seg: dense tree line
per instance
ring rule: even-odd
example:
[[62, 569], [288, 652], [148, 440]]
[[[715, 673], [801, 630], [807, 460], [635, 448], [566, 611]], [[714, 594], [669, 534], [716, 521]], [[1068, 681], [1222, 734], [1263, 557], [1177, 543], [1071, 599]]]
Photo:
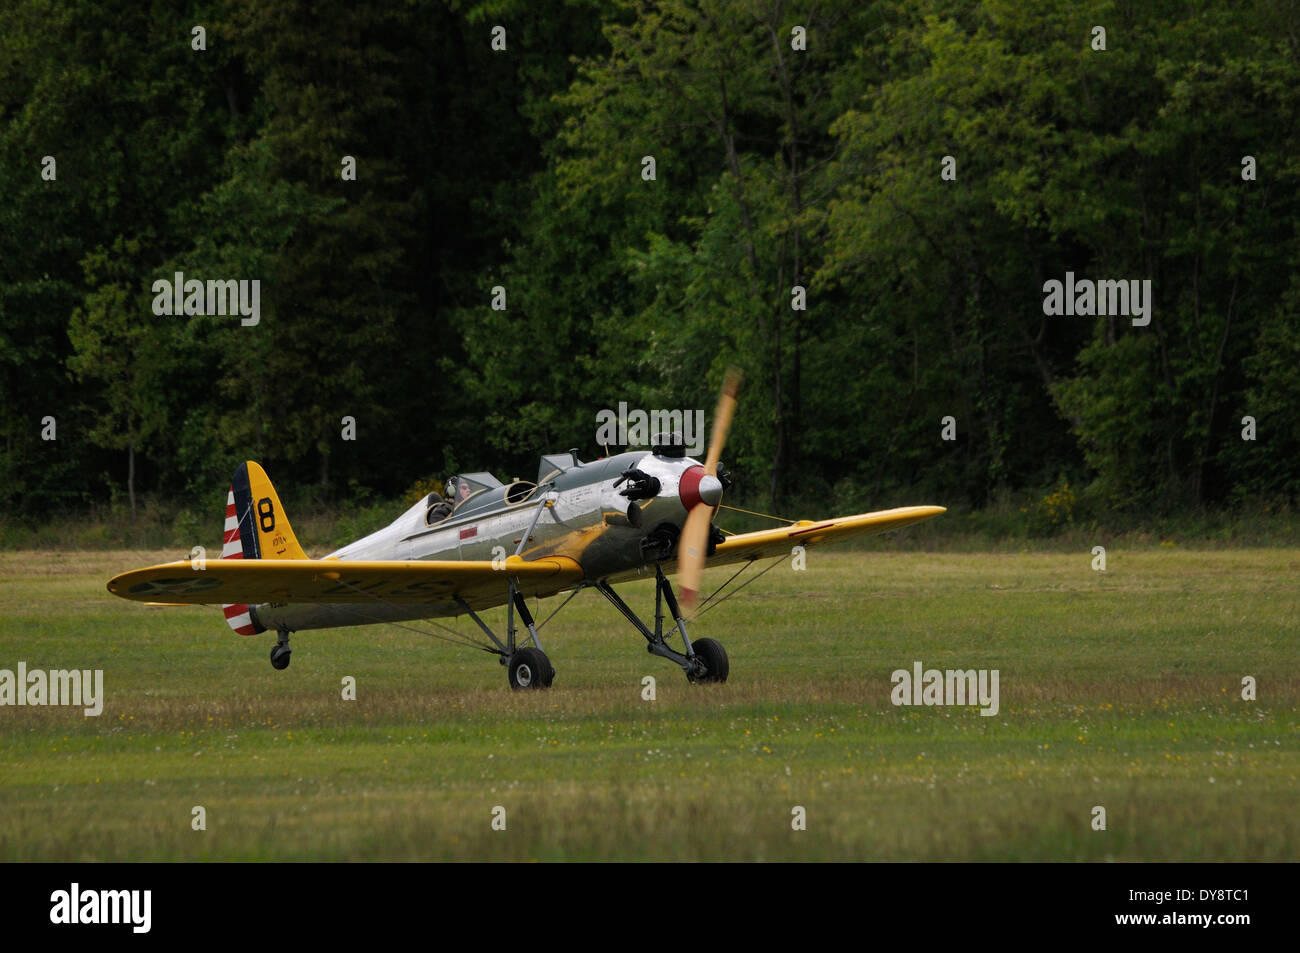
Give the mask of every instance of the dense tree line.
[[[11, 0], [0, 13], [0, 500], [7, 513], [36, 517], [117, 496], [219, 497], [237, 460], [259, 458], [282, 486], [315, 485], [324, 496], [401, 492], [419, 478], [465, 467], [530, 477], [539, 452], [575, 447], [595, 457], [596, 411], [611, 407], [710, 408], [724, 367], [738, 363], [748, 375], [728, 459], [747, 500], [812, 499], [853, 507], [926, 500], [980, 506], [1003, 492], [1043, 493], [1066, 480], [1107, 510], [1295, 498], [1300, 488], [1300, 12], [1288, 1], [832, 0], [802, 6], [780, 0], [409, 1], [205, 0], [184, 11], [159, 0]], [[153, 281], [175, 275], [261, 280], [261, 321], [251, 328], [230, 315], [155, 315]], [[1151, 322], [1135, 326], [1126, 315], [1045, 315], [1045, 282], [1078, 278], [1151, 281]]]

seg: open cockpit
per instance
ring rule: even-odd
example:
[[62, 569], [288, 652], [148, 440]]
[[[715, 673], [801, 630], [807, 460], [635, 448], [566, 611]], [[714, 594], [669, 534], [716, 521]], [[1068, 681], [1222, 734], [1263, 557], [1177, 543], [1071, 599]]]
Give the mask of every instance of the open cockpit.
[[[467, 516], [473, 513], [511, 507], [528, 502], [537, 492], [539, 483], [516, 479], [505, 485], [489, 472], [471, 472], [449, 477], [444, 486], [443, 494], [432, 493], [426, 498], [425, 526], [434, 526], [453, 517]], [[543, 458], [542, 469], [554, 474], [562, 471], [558, 468], [547, 463], [547, 458]]]

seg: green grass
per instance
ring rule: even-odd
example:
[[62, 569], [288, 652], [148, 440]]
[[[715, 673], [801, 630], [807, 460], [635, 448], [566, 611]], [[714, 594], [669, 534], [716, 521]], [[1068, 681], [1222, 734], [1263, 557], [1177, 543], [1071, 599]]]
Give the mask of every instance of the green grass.
[[[0, 860], [331, 859], [1296, 860], [1299, 838], [1297, 733], [1300, 673], [1298, 550], [1110, 549], [1107, 574], [1091, 572], [1089, 553], [939, 554], [895, 551], [887, 541], [861, 552], [809, 551], [807, 572], [778, 568], [695, 624], [693, 635], [717, 637], [730, 652], [732, 677], [725, 686], [691, 687], [673, 665], [645, 654], [642, 638], [593, 592], [580, 595], [541, 634], [559, 674], [550, 692], [511, 694], [494, 659], [389, 625], [296, 634], [292, 667], [276, 673], [266, 660], [273, 637], [236, 637], [212, 608], [150, 609], [109, 597], [103, 583], [114, 572], [177, 557], [177, 552], [0, 553], [0, 668], [103, 668], [107, 700], [100, 718], [83, 718], [79, 709], [0, 707]], [[1002, 710], [893, 707], [889, 674], [917, 660], [929, 668], [999, 668]], [[648, 612], [653, 590], [644, 582], [623, 590], [634, 607]], [[190, 830], [192, 806], [207, 808], [207, 831]], [[808, 830], [791, 831], [792, 806], [807, 808]], [[1106, 807], [1108, 831], [1090, 829], [1092, 806]], [[1240, 699], [1244, 675], [1258, 679], [1258, 701]], [[639, 697], [644, 675], [658, 678], [656, 702]], [[357, 679], [358, 700], [341, 700], [341, 679]], [[507, 831], [490, 829], [496, 805], [507, 808]]]

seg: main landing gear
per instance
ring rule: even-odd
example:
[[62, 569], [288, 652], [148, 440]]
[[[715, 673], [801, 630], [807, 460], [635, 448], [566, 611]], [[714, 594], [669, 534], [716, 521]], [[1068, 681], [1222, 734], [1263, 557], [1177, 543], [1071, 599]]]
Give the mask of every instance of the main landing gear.
[[[723, 683], [730, 673], [727, 652], [719, 642], [707, 637], [691, 641], [675, 595], [661, 568], [656, 564], [656, 596], [655, 623], [653, 631], [642, 621], [605, 580], [592, 586], [616, 607], [647, 640], [647, 651], [678, 664], [692, 683]], [[491, 644], [474, 644], [479, 648], [497, 655], [507, 672], [508, 683], [513, 691], [550, 688], [555, 676], [555, 670], [540, 644], [534, 619], [514, 579], [509, 579], [506, 640], [500, 640], [465, 600], [457, 598], [460, 608], [473, 620], [489, 639]], [[288, 629], [279, 629], [277, 642], [270, 652], [271, 665], [278, 670], [287, 669], [291, 660]], [[523, 646], [516, 642], [516, 613], [530, 634]], [[675, 630], [681, 634], [684, 651], [677, 651], [667, 643]], [[665, 603], [675, 623], [665, 634], [663, 624]]]
[[[692, 643], [687, 633], [686, 625], [671, 587], [660, 567], [656, 564], [656, 596], [655, 627], [653, 633], [605, 580], [597, 583], [593, 587], [609, 600], [647, 640], [647, 649], [650, 653], [669, 659], [681, 667], [692, 683], [725, 683], [729, 673], [729, 661], [723, 646], [713, 639], [701, 638]], [[679, 652], [670, 647], [663, 632], [663, 605], [665, 601], [676, 623], [675, 628], [681, 635], [685, 651]]]
[[547, 656], [535, 647], [523, 647], [511, 655], [507, 664], [509, 684], [513, 690], [550, 687], [554, 676], [554, 670]]
[[[549, 688], [553, 682], [555, 671], [540, 644], [533, 618], [522, 595], [518, 591], [515, 581], [511, 579], [509, 583], [509, 599], [507, 603], [507, 627], [506, 642], [502, 642], [471, 608], [468, 604], [458, 598], [460, 605], [492, 642], [495, 648], [483, 646], [498, 655], [501, 663], [507, 670], [508, 682], [512, 690], [537, 689]], [[516, 643], [515, 610], [527, 628], [533, 645], [520, 647]]]

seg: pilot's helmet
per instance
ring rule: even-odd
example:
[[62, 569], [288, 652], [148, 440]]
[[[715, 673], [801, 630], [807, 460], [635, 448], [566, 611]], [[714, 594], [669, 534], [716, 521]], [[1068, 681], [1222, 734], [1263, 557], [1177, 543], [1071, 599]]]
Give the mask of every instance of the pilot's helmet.
[[450, 500], [455, 500], [457, 487], [459, 481], [456, 476], [451, 476], [444, 482], [444, 496]]

